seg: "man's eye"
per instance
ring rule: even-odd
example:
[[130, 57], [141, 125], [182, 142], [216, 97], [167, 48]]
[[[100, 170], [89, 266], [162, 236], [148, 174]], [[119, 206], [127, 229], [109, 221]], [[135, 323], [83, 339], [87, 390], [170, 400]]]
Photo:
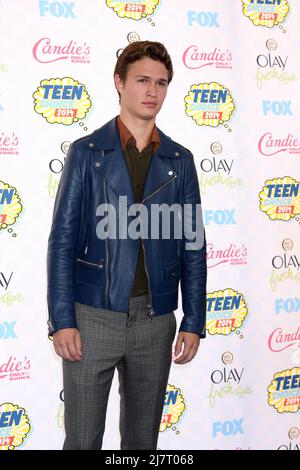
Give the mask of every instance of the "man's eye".
[[146, 79], [139, 79], [138, 82], [140, 82], [144, 83], [148, 80]]
[[166, 87], [167, 83], [166, 85], [166, 82], [158, 82], [158, 85], [163, 88]]

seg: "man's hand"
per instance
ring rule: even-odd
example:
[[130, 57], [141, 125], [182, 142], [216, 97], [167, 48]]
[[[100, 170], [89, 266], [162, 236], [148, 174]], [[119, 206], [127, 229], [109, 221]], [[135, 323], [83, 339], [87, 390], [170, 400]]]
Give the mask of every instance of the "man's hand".
[[56, 353], [61, 357], [66, 360], [74, 362], [77, 361], [81, 361], [82, 351], [82, 345], [80, 335], [78, 329], [74, 328], [68, 328], [59, 330], [53, 334], [53, 342]]
[[174, 353], [174, 357], [177, 358], [182, 350], [182, 346], [184, 346], [182, 355], [178, 359], [174, 360], [174, 363], [179, 364], [184, 364], [192, 360], [195, 356], [197, 352], [200, 343], [200, 339], [199, 335], [195, 333], [185, 332], [179, 332], [176, 343]]

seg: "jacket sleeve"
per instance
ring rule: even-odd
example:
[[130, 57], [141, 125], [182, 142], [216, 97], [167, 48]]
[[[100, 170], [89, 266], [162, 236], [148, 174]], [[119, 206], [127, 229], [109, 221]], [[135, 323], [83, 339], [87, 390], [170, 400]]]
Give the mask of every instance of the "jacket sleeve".
[[189, 168], [187, 172], [187, 178], [184, 198], [183, 217], [184, 226], [182, 266], [181, 281], [182, 305], [184, 316], [181, 323], [179, 331], [183, 331], [197, 333], [202, 338], [206, 337], [206, 290], [207, 272], [205, 231], [203, 223], [200, 193], [197, 173], [192, 154], [191, 153], [188, 162]]
[[82, 189], [82, 180], [78, 163], [78, 155], [74, 144], [71, 144], [65, 162], [55, 199], [51, 229], [48, 241], [47, 264], [47, 297], [49, 318], [48, 323], [50, 336], [56, 331], [65, 328], [77, 328], [75, 316], [74, 287], [73, 279], [74, 271], [75, 251], [80, 224]]

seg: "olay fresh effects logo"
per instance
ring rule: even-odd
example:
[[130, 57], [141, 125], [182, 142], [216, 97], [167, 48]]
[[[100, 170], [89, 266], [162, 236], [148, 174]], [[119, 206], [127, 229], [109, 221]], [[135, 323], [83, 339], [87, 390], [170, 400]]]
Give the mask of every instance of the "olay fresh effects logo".
[[0, 271], [0, 304], [2, 304], [6, 306], [6, 307], [10, 307], [15, 303], [24, 301], [24, 298], [22, 294], [18, 292], [13, 294], [10, 290], [6, 290], [11, 286], [11, 282], [13, 274], [13, 272], [8, 273], [3, 271]]
[[[13, 232], [12, 227], [17, 221], [23, 209], [21, 199], [17, 193], [17, 189], [11, 186], [11, 185], [0, 180], [0, 232], [6, 229], [9, 233]], [[12, 237], [16, 237], [16, 233], [12, 233]]]
[[[139, 35], [138, 34], [138, 33], [131, 31], [132, 32], [128, 33], [127, 38], [129, 44], [135, 42], [139, 41], [141, 40]], [[124, 49], [125, 48], [119, 48], [116, 53], [117, 58], [119, 57]]]
[[256, 59], [257, 68], [256, 73], [256, 80], [257, 86], [260, 90], [265, 83], [276, 80], [286, 85], [290, 83], [299, 80], [295, 74], [290, 74], [286, 69], [288, 62], [288, 55], [283, 55], [276, 51], [278, 46], [277, 47], [277, 42], [273, 39], [268, 39], [266, 42], [267, 51], [259, 54]]
[[222, 401], [221, 405], [226, 406], [224, 402], [228, 399], [229, 396], [240, 399], [248, 395], [253, 393], [252, 389], [248, 386], [243, 386], [244, 378], [243, 379], [244, 372], [244, 368], [236, 367], [232, 365], [234, 358], [231, 352], [227, 351], [222, 355], [221, 359], [224, 366], [218, 368], [212, 371], [211, 376], [211, 385], [208, 397], [210, 407], [214, 407]]
[[153, 15], [161, 0], [106, 0], [106, 5], [110, 8], [112, 8], [117, 15], [121, 18], [127, 18], [135, 20], [141, 20], [150, 16]]
[[210, 146], [210, 148], [212, 155], [206, 157], [200, 160], [199, 182], [201, 194], [204, 195], [207, 193], [208, 189], [217, 185], [223, 185], [230, 190], [243, 185], [241, 178], [235, 178], [230, 174], [233, 167], [234, 159], [221, 156], [223, 149], [220, 142], [213, 142]]
[[162, 432], [166, 430], [171, 428], [176, 431], [177, 434], [179, 433], [176, 427], [180, 420], [186, 408], [185, 401], [181, 390], [173, 385], [169, 384], [168, 383], [165, 395], [164, 405], [159, 431]]
[[90, 64], [90, 46], [85, 43], [78, 43], [74, 40], [70, 40], [66, 43], [62, 44], [58, 44], [54, 41], [47, 37], [43, 37], [37, 41], [34, 45], [33, 50], [33, 55], [35, 59], [40, 63], [51, 63], [62, 60], [67, 61], [73, 63], [77, 63]]
[[4, 362], [0, 364], [0, 381], [6, 380], [10, 381], [25, 380], [30, 379], [30, 371], [31, 367], [30, 360], [26, 356], [22, 357], [24, 358], [11, 356]]
[[209, 334], [214, 335], [222, 335], [227, 336], [233, 332], [240, 334], [239, 330], [243, 325], [244, 322], [248, 315], [248, 308], [245, 300], [243, 294], [230, 288], [225, 288], [227, 289], [212, 292], [207, 294], [207, 317], [206, 328]]
[[227, 123], [230, 120], [235, 109], [235, 105], [230, 90], [226, 88], [221, 84], [217, 82], [212, 82], [208, 83], [200, 83], [191, 85], [187, 95], [184, 98], [186, 115], [190, 117], [195, 121], [197, 125], [202, 126], [217, 127], [224, 124], [224, 127], [231, 131]]
[[284, 444], [282, 444], [276, 449], [279, 450], [300, 450], [300, 429], [296, 426], [291, 428], [290, 429], [287, 434], [288, 434], [289, 442]]
[[268, 392], [268, 404], [276, 409], [277, 413], [295, 413], [299, 411], [300, 405], [300, 370], [299, 366], [294, 368], [285, 370], [275, 373], [272, 381], [267, 390]]
[[285, 136], [275, 136], [270, 132], [265, 132], [261, 137], [258, 143], [258, 149], [261, 154], [265, 156], [281, 155], [283, 152], [292, 155], [300, 155], [300, 138], [295, 136], [290, 133]]
[[13, 403], [2, 403], [0, 406], [0, 450], [13, 450], [17, 447], [21, 446], [31, 430], [30, 421], [26, 410], [18, 405], [14, 405]]
[[259, 193], [260, 209], [263, 212], [272, 220], [277, 220], [288, 221], [290, 220], [300, 213], [300, 183], [288, 175], [283, 177], [278, 177], [271, 180], [267, 180], [263, 188]]
[[289, 2], [286, 0], [242, 0], [243, 8], [243, 13], [246, 17], [250, 19], [255, 26], [264, 26], [268, 28], [273, 28], [279, 24], [282, 30], [282, 24], [286, 19], [289, 12]]
[[59, 399], [60, 399], [58, 407], [56, 416], [55, 416], [57, 423], [58, 428], [63, 429], [64, 427], [64, 390], [61, 390], [60, 394], [59, 395]]
[[292, 280], [299, 284], [300, 280], [300, 257], [294, 252], [293, 247], [293, 241], [290, 239], [284, 239], [282, 243], [283, 252], [275, 255], [272, 259], [272, 269], [270, 279], [270, 284], [272, 291], [275, 291], [280, 283], [288, 280]]
[[71, 143], [70, 141], [65, 141], [60, 145], [60, 149], [62, 153], [59, 157], [51, 159], [49, 163], [49, 168], [50, 172], [49, 172], [47, 188], [48, 188], [48, 193], [49, 197], [53, 199], [56, 195], [59, 183], [61, 173], [63, 169], [67, 153], [68, 153], [69, 147]]
[[17, 135], [13, 132], [7, 132], [4, 131], [0, 132], [0, 155], [19, 155], [19, 140]]
[[208, 268], [213, 268], [217, 266], [221, 265], [228, 262], [231, 266], [243, 265], [247, 264], [247, 247], [243, 244], [239, 246], [232, 243], [228, 246], [224, 248], [217, 247], [212, 243], [207, 243], [207, 260]]
[[203, 50], [200, 46], [194, 45], [189, 45], [185, 50], [182, 57], [183, 62], [186, 67], [190, 69], [199, 69], [204, 67], [211, 66], [216, 69], [232, 69], [232, 51], [228, 49], [221, 49], [216, 47], [211, 50]]
[[89, 111], [92, 105], [88, 91], [86, 89], [85, 85], [70, 77], [66, 77], [62, 78], [57, 78], [45, 79], [41, 81], [39, 86], [33, 95], [35, 105], [34, 110], [37, 114], [41, 114], [49, 124], [62, 124], [68, 126], [85, 118]]

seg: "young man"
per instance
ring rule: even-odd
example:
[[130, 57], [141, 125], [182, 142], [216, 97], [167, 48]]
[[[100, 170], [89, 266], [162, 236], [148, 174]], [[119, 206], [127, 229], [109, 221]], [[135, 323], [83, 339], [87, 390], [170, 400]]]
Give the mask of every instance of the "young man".
[[[174, 312], [178, 306], [178, 285], [180, 279], [181, 284], [183, 316], [176, 342], [174, 353], [176, 364], [184, 364], [192, 360], [198, 350], [200, 338], [205, 338], [206, 294], [206, 259], [204, 229], [197, 221], [201, 213], [198, 180], [192, 154], [186, 149], [173, 141], [156, 127], [155, 119], [164, 101], [173, 73], [171, 60], [164, 46], [159, 42], [142, 41], [129, 44], [119, 57], [114, 72], [115, 85], [120, 99], [120, 115], [90, 135], [76, 141], [71, 145], [61, 178], [56, 198], [48, 247], [48, 289], [49, 327], [56, 353], [63, 358], [63, 369], [66, 437], [63, 449], [101, 449], [109, 392], [116, 366], [119, 374], [121, 449], [156, 449], [165, 393], [172, 359], [172, 345], [176, 331], [176, 320]], [[174, 224], [188, 220], [179, 237], [170, 225], [166, 235], [158, 225], [161, 217], [150, 213], [157, 205], [172, 208]]]

